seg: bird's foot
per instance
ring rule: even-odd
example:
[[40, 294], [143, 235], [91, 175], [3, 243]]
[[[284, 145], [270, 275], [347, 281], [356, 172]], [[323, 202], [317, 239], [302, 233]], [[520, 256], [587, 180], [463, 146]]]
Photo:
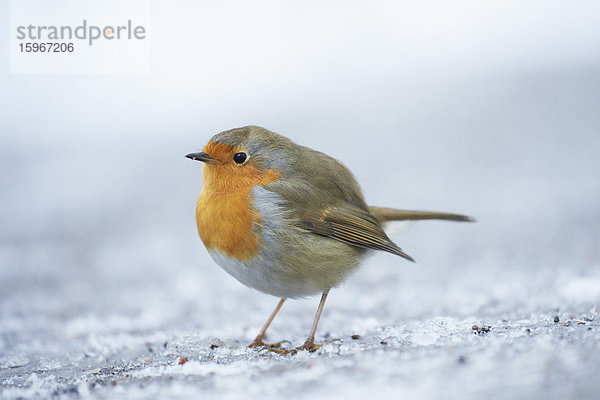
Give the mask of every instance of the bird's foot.
[[287, 348], [282, 347], [278, 348], [268, 348], [267, 350], [274, 353], [288, 355], [293, 355], [297, 353], [297, 349], [293, 348]]
[[303, 345], [295, 348], [286, 348], [282, 347], [276, 348], [268, 348], [268, 352], [273, 352], [278, 354], [293, 355], [298, 353], [298, 351], [305, 350], [311, 352], [318, 350], [323, 344], [315, 344], [313, 340], [307, 340]]
[[289, 341], [285, 340], [274, 343], [264, 343], [262, 339], [262, 338], [257, 337], [250, 345], [247, 346], [250, 348], [266, 348], [271, 350], [272, 349], [279, 349], [281, 348], [283, 343], [290, 343]]
[[[267, 351], [281, 354], [292, 355], [296, 354], [300, 351], [305, 350], [305, 351], [314, 352], [319, 349], [325, 344], [336, 342], [341, 342], [341, 339], [335, 339], [329, 340], [322, 344], [315, 344], [313, 340], [307, 339], [307, 341], [302, 345], [298, 347], [294, 348], [286, 348], [278, 346], [274, 347], [267, 347]], [[276, 344], [287, 343], [291, 343], [288, 341], [283, 341]]]
[[296, 350], [305, 350], [311, 352], [313, 352], [317, 350], [323, 346], [323, 344], [315, 344], [313, 339], [310, 338], [306, 340], [306, 341], [303, 345], [296, 348]]
[[309, 339], [302, 345], [295, 348], [273, 348], [268, 350], [280, 354], [291, 354], [291, 355], [295, 354], [299, 351], [303, 350], [311, 352], [314, 352], [322, 347], [323, 345], [336, 342], [342, 342], [342, 339], [333, 339], [329, 340], [324, 343], [320, 344], [315, 344], [313, 340]]

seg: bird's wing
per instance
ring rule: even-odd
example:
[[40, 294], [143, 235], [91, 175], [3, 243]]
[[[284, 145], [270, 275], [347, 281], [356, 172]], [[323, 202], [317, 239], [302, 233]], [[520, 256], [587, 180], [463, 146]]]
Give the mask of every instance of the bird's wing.
[[310, 231], [315, 234], [327, 237], [341, 241], [351, 245], [370, 249], [386, 251], [403, 257], [414, 262], [414, 259], [404, 252], [395, 243], [390, 240], [377, 220], [369, 211], [360, 206], [349, 202], [343, 202], [335, 206], [325, 208], [320, 212], [310, 212], [301, 216], [301, 227]]

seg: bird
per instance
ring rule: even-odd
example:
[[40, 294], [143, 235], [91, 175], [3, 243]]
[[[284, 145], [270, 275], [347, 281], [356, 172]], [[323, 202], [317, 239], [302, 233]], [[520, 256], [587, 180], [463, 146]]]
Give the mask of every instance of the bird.
[[262, 127], [250, 125], [221, 132], [213, 136], [201, 151], [188, 154], [184, 157], [203, 163], [203, 182], [195, 213], [198, 233], [211, 258], [229, 274], [247, 286], [281, 299], [249, 348], [283, 349], [284, 341], [270, 344], [263, 341], [267, 330], [286, 300], [322, 294], [309, 335], [303, 345], [289, 351], [296, 352], [300, 350], [315, 351], [323, 345], [315, 343], [316, 330], [330, 289], [337, 287], [356, 269], [367, 254], [374, 251], [384, 251], [414, 262], [413, 258], [392, 241], [384, 231], [384, 224], [390, 221], [415, 220], [442, 220], [470, 222], [475, 219], [465, 215], [442, 212], [400, 210], [367, 205], [359, 185], [350, 170], [339, 161], [323, 153], [298, 144], [283, 136]]

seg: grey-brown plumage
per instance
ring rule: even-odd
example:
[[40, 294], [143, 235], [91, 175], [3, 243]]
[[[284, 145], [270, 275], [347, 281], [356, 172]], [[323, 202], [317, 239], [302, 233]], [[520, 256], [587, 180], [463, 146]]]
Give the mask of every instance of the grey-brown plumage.
[[386, 251], [413, 261], [415, 260], [407, 254], [386, 235], [382, 224], [390, 221], [436, 219], [459, 221], [473, 221], [472, 217], [456, 214], [437, 212], [397, 210], [392, 208], [372, 207], [367, 205], [359, 185], [351, 172], [339, 161], [321, 152], [295, 144], [291, 140], [260, 127], [250, 126], [221, 133], [211, 140], [238, 146], [246, 146], [251, 154], [255, 154], [254, 159], [265, 168], [274, 167], [283, 170], [283, 179], [264, 186], [284, 198], [287, 206], [298, 219], [298, 226], [318, 235], [341, 241], [349, 245], [367, 249]]
[[[219, 241], [210, 241], [209, 253], [227, 272], [246, 285], [285, 299], [306, 296], [321, 292], [323, 295], [311, 334], [302, 349], [314, 349], [314, 332], [327, 294], [331, 288], [337, 286], [356, 268], [367, 251], [372, 250], [385, 251], [415, 261], [386, 235], [383, 226], [387, 221], [437, 219], [457, 221], [473, 221], [465, 215], [423, 211], [410, 211], [368, 206], [358, 184], [350, 171], [340, 162], [318, 151], [296, 144], [284, 137], [261, 127], [247, 126], [216, 134], [202, 152], [188, 155], [189, 158], [205, 162], [212, 180], [207, 197], [201, 197], [203, 207], [218, 206], [222, 209], [233, 210], [248, 207], [254, 215], [251, 229], [246, 240], [238, 241], [246, 249], [258, 242], [259, 250], [250, 258], [232, 256], [232, 248], [225, 245], [219, 247]], [[225, 231], [218, 225], [235, 226], [239, 214], [222, 212], [219, 216], [217, 224], [202, 225], [211, 231], [199, 233], [212, 238]], [[262, 338], [274, 313], [252, 345], [263, 345]], [[197, 211], [197, 219], [202, 218], [206, 210], [200, 207]], [[240, 190], [248, 190], [240, 199]], [[206, 198], [219, 198], [211, 203]], [[283, 299], [276, 310], [282, 306]]]

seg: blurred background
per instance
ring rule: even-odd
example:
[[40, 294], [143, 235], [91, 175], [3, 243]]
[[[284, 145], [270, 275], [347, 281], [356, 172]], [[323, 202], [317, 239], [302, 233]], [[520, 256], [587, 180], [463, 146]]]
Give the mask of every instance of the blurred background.
[[[202, 184], [202, 166], [183, 157], [202, 148], [212, 134], [248, 124], [260, 125], [341, 160], [353, 171], [371, 205], [457, 212], [475, 216], [477, 224], [422, 222], [392, 236], [417, 262], [416, 266], [387, 254], [372, 255], [361, 270], [330, 296], [320, 331], [343, 335], [401, 321], [439, 316], [525, 315], [569, 309], [588, 310], [600, 301], [600, 23], [599, 2], [521, 1], [494, 2], [460, 1], [387, 2], [224, 2], [150, 1], [151, 72], [142, 74], [9, 74], [9, 57], [0, 57], [0, 199], [0, 354], [59, 360], [79, 348], [107, 353], [105, 335], [121, 332], [172, 335], [176, 332], [250, 341], [278, 300], [239, 285], [211, 260], [198, 237], [194, 219], [195, 203]], [[273, 337], [301, 341], [307, 333], [318, 299], [289, 302], [274, 325]], [[0, 7], [4, 25], [8, 20], [8, 2]], [[5, 32], [0, 43], [5, 55], [9, 41]]]

